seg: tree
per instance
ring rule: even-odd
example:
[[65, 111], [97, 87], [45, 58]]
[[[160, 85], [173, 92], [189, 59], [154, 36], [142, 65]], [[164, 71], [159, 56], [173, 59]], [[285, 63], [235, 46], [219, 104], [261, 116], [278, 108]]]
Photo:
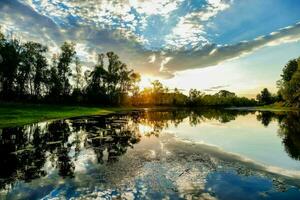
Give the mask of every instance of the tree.
[[48, 97], [53, 100], [59, 100], [57, 99], [60, 95], [62, 90], [62, 84], [60, 78], [58, 74], [58, 71], [56, 67], [55, 67], [57, 64], [57, 58], [55, 54], [52, 59], [52, 66], [50, 70], [49, 71], [49, 75], [47, 83], [48, 91]]
[[225, 90], [220, 90], [219, 92], [215, 94], [216, 96], [221, 97], [227, 98], [232, 97], [230, 98], [235, 97], [236, 97], [236, 94], [232, 92]]
[[82, 66], [80, 62], [80, 60], [77, 56], [75, 59], [75, 73], [73, 75], [74, 80], [75, 84], [75, 89], [80, 90], [82, 89], [83, 85], [83, 79], [82, 70]]
[[283, 94], [283, 96], [287, 102], [291, 105], [296, 106], [294, 107], [300, 108], [300, 69], [298, 69], [294, 74], [292, 77], [292, 78], [287, 84], [286, 82], [285, 88]]
[[140, 90], [139, 86], [138, 85], [138, 84], [141, 80], [141, 75], [137, 73], [134, 72], [130, 74], [130, 77], [129, 75], [131, 85], [130, 86], [130, 90], [132, 94], [133, 97], [137, 97]]
[[300, 58], [296, 59], [294, 59], [288, 62], [288, 63], [283, 69], [282, 76], [281, 74], [282, 79], [278, 81], [279, 92], [282, 97], [283, 100], [290, 106], [300, 107]]
[[61, 93], [64, 97], [65, 96], [69, 95], [71, 87], [71, 86], [69, 82], [69, 76], [70, 78], [72, 74], [71, 73], [70, 65], [76, 53], [75, 50], [75, 44], [73, 43], [64, 42], [64, 43], [61, 47], [61, 53], [58, 58], [57, 69], [59, 79], [62, 85], [62, 89]]
[[106, 92], [105, 84], [107, 76], [107, 72], [104, 68], [104, 59], [105, 55], [103, 54], [99, 54], [98, 57], [98, 61], [97, 65], [94, 66], [94, 70], [93, 71], [89, 73], [87, 72], [85, 76], [86, 76], [87, 82], [87, 95], [89, 100], [95, 103], [98, 102], [102, 102], [102, 103], [106, 102], [106, 97], [107, 99]]
[[2, 56], [3, 60], [0, 64], [0, 74], [2, 90], [2, 98], [10, 100], [14, 95], [15, 97], [15, 83], [18, 71], [18, 68], [22, 60], [22, 46], [19, 41], [14, 39], [9, 41], [4, 39], [1, 43], [0, 50], [0, 55]]
[[272, 102], [272, 96], [268, 89], [266, 88], [265, 88], [260, 92], [262, 93], [258, 94], [256, 98], [260, 104], [264, 105], [271, 104]]
[[73, 43], [64, 42], [64, 43], [61, 47], [61, 51], [60, 55], [56, 56], [56, 54], [53, 58], [53, 62], [51, 72], [50, 84], [52, 85], [50, 93], [54, 98], [59, 97], [65, 97], [69, 95], [71, 90], [71, 85], [68, 79], [72, 76], [72, 72], [70, 66], [76, 54], [75, 49], [75, 44]]
[[36, 55], [35, 68], [33, 76], [34, 93], [37, 98], [40, 98], [43, 92], [42, 88], [43, 84], [45, 86], [47, 82], [48, 65], [47, 60], [44, 54], [47, 52], [47, 47], [38, 45], [38, 51]]
[[106, 80], [106, 84], [107, 94], [109, 98], [109, 101], [113, 104], [120, 104], [120, 103], [127, 95], [128, 91], [130, 88], [132, 80], [131, 81], [130, 76], [133, 72], [132, 70], [128, 70], [127, 65], [123, 63], [120, 61], [118, 56], [113, 52], [109, 52], [106, 54], [108, 59], [108, 64]]
[[166, 92], [164, 87], [162, 83], [158, 80], [156, 80], [151, 83], [152, 87], [152, 93], [154, 104], [160, 105], [163, 104], [164, 98], [163, 100], [164, 96], [165, 91]]
[[162, 83], [158, 80], [153, 80], [155, 81], [151, 82], [152, 88], [152, 92], [155, 94], [164, 93], [164, 87]]
[[283, 81], [287, 82], [291, 80], [294, 73], [297, 71], [298, 67], [298, 63], [296, 59], [292, 59], [294, 60], [291, 60], [287, 63], [283, 69], [281, 76]]
[[201, 101], [200, 103], [202, 95], [201, 91], [199, 91], [195, 89], [190, 89], [189, 94], [189, 104], [193, 106], [197, 106], [195, 105], [199, 106], [201, 103]]
[[[27, 72], [23, 74], [23, 80], [28, 81], [26, 86], [28, 87], [29, 91], [30, 94], [33, 95], [38, 98], [41, 96], [42, 92], [42, 84], [45, 84], [47, 69], [48, 63], [47, 65], [47, 60], [44, 54], [47, 52], [47, 47], [44, 46], [38, 43], [32, 42], [28, 42], [24, 44], [24, 65], [24, 69], [29, 70], [23, 72]], [[23, 90], [26, 89], [26, 88], [23, 88]], [[22, 86], [24, 87], [24, 85], [20, 85]]]

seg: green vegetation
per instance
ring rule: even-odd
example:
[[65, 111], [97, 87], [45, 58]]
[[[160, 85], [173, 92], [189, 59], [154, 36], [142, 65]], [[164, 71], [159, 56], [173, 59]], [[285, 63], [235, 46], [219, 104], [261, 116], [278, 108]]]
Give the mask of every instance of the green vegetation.
[[252, 108], [256, 110], [267, 111], [274, 111], [279, 112], [283, 111], [281, 112], [292, 111], [300, 111], [300, 109], [298, 108], [292, 107], [288, 107], [284, 105], [281, 103], [275, 103], [273, 104], [260, 106], [254, 107]]
[[267, 104], [268, 105], [267, 107], [274, 109], [288, 110], [292, 110], [299, 109], [300, 107], [300, 57], [297, 59], [293, 59], [288, 62], [284, 67], [282, 71], [281, 78], [277, 83], [278, 89], [278, 91], [276, 95], [270, 93], [267, 88], [263, 89], [260, 94], [257, 95], [257, 99], [260, 105], [265, 106], [262, 108], [265, 108]]
[[300, 58], [296, 59], [294, 59], [288, 62], [286, 66], [283, 68], [282, 79], [278, 81], [279, 92], [282, 97], [282, 98], [287, 105], [295, 107], [300, 108]]
[[267, 88], [264, 88], [261, 92], [261, 93], [257, 95], [256, 99], [258, 100], [258, 103], [262, 105], [266, 105], [270, 104], [274, 102], [274, 99], [272, 95]]
[[10, 104], [6, 103], [4, 104], [0, 104], [0, 128], [27, 124], [46, 120], [53, 119], [58, 119], [74, 117], [80, 116], [97, 115], [104, 115], [116, 112], [130, 110], [130, 108], [123, 108], [101, 107], [93, 107], [71, 106], [44, 105], [36, 104]]

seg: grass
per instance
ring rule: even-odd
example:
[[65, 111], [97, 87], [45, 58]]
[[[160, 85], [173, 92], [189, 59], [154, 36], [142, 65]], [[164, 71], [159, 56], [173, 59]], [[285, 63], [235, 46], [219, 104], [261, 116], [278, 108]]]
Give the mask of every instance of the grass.
[[298, 108], [284, 106], [283, 104], [279, 103], [274, 103], [276, 104], [261, 106], [255, 107], [255, 109], [265, 111], [263, 110], [270, 111], [300, 111], [300, 109]]
[[72, 106], [51, 105], [31, 104], [26, 104], [4, 103], [0, 103], [0, 128], [18, 126], [32, 123], [42, 121], [53, 119], [62, 119], [66, 118], [83, 116], [94, 115], [106, 115], [112, 113], [124, 111], [133, 110], [131, 108], [113, 107], [94, 107]]

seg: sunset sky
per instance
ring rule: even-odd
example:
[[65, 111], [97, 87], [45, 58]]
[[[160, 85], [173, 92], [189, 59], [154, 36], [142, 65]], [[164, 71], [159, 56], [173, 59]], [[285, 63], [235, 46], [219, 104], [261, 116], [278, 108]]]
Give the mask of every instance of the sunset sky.
[[77, 54], [87, 67], [93, 66], [97, 53], [104, 53], [108, 51], [115, 51], [126, 64], [143, 75], [141, 86], [147, 86], [151, 80], [158, 79], [171, 88], [179, 88], [187, 91], [191, 88], [199, 89], [208, 93], [224, 89], [233, 91], [240, 95], [252, 97], [265, 86], [276, 92], [276, 82], [279, 78], [283, 66], [290, 59], [300, 56], [300, 0], [136, 0], [67, 0], [63, 1], [55, 0], [0, 0], [0, 24], [4, 33], [11, 34], [25, 41], [31, 40], [47, 44], [51, 53], [56, 53], [63, 41], [75, 41]]

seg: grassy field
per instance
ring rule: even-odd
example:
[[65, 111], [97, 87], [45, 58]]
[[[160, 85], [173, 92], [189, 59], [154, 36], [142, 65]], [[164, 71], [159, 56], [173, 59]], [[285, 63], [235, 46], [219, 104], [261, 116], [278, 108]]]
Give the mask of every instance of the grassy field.
[[131, 108], [105, 107], [93, 107], [71, 106], [47, 105], [20, 104], [12, 104], [2, 103], [0, 106], [0, 128], [7, 127], [22, 125], [52, 119], [60, 119], [80, 116], [97, 115], [102, 115], [129, 110], [133, 110]]

